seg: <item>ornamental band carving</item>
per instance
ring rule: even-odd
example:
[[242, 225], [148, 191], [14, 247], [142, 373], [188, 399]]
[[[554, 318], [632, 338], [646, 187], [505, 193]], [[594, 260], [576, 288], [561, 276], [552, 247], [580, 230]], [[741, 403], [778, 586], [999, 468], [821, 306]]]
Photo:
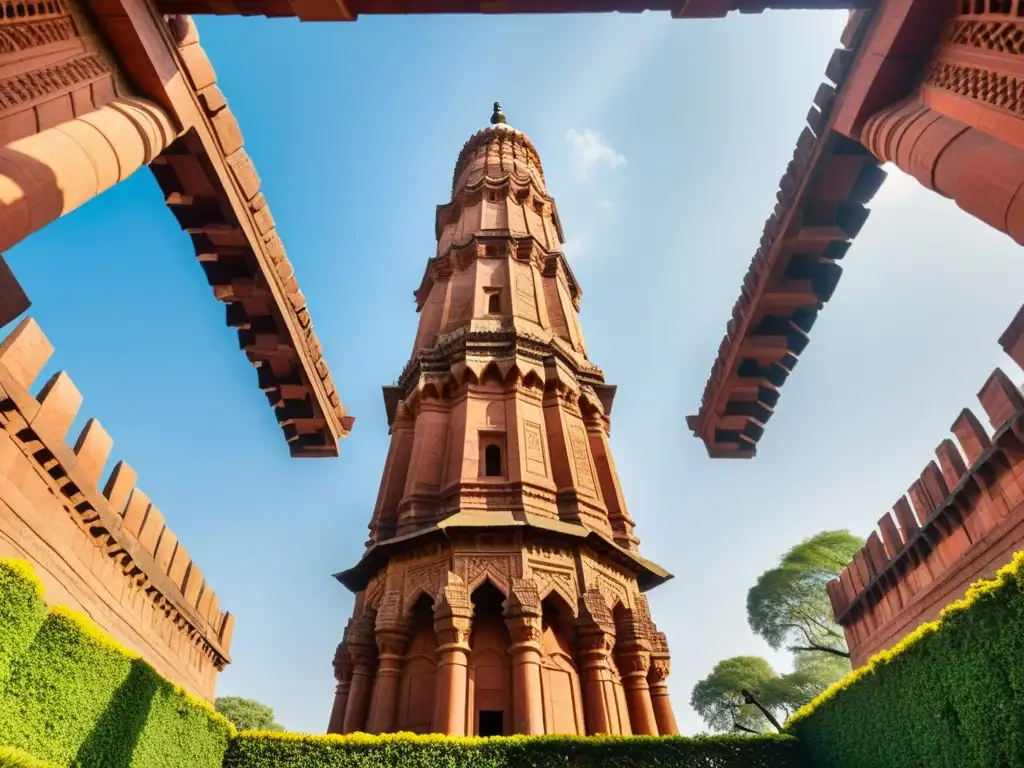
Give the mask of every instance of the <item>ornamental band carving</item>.
[[27, 104], [43, 97], [60, 93], [71, 87], [88, 83], [110, 73], [112, 68], [100, 54], [88, 54], [73, 59], [0, 81], [0, 112]]

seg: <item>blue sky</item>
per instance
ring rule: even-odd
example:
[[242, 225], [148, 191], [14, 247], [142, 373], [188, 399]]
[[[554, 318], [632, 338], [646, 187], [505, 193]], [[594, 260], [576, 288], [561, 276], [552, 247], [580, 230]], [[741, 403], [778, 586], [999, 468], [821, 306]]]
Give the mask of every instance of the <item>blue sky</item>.
[[448, 200], [453, 162], [466, 137], [485, 125], [494, 99], [501, 99], [511, 124], [529, 133], [540, 152], [567, 234], [566, 253], [584, 289], [581, 317], [590, 356], [618, 387], [611, 442], [643, 552], [677, 577], [650, 594], [653, 614], [673, 646], [671, 689], [683, 732], [703, 729], [688, 703], [691, 686], [723, 657], [754, 653], [785, 663], [751, 635], [745, 620], [745, 591], [790, 545], [825, 528], [849, 528], [864, 535], [919, 473], [961, 408], [969, 404], [994, 365], [1020, 376], [995, 343], [1019, 305], [1024, 262], [1016, 245], [905, 178], [893, 178], [876, 199], [875, 211], [845, 262], [845, 277], [822, 315], [753, 462], [710, 461], [683, 421], [696, 409], [727, 320], [806, 113], [846, 19], [844, 13], [777, 12], [709, 21], [673, 21], [666, 14], [630, 16], [366, 18], [353, 25], [303, 25], [293, 20], [199, 19], [200, 35], [246, 138], [344, 400], [359, 421], [337, 460], [291, 460], [251, 369], [151, 176], [145, 171], [7, 253], [57, 351], [49, 370], [67, 369], [86, 398], [78, 423], [97, 415], [115, 439], [114, 458], [127, 459], [238, 620], [231, 668], [221, 676], [218, 693], [262, 699], [291, 730], [324, 731], [334, 693], [330, 661], [351, 607], [351, 597], [329, 575], [355, 562], [362, 550], [388, 442], [380, 386], [393, 382], [405, 364], [417, 325], [412, 293], [433, 250], [433, 207]]

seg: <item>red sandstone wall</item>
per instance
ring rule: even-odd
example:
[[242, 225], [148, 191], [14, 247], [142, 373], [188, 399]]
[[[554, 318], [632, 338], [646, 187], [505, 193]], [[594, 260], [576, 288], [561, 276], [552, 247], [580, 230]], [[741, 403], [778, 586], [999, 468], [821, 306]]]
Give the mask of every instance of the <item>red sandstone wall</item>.
[[[863, 665], [870, 656], [889, 647], [922, 623], [934, 620], [946, 605], [964, 596], [969, 585], [981, 578], [990, 578], [1024, 546], [1024, 396], [1003, 371], [997, 368], [979, 391], [979, 399], [994, 432], [991, 436], [969, 409], [964, 409], [950, 428], [956, 440], [946, 439], [935, 449], [936, 460], [930, 461], [902, 498], [879, 521], [878, 528], [839, 579], [829, 583], [828, 589], [836, 618], [844, 628], [854, 666]], [[1024, 368], [1024, 307], [999, 341], [1008, 354]]]
[[218, 598], [149, 497], [135, 486], [136, 474], [126, 462], [117, 462], [103, 487], [98, 483], [114, 442], [96, 419], [90, 419], [72, 447], [65, 440], [83, 399], [67, 374], [62, 371], [50, 379], [36, 398], [28, 391], [54, 350], [39, 328], [29, 317], [0, 346], [0, 555], [30, 560], [45, 585], [48, 599], [85, 613], [122, 644], [139, 653], [164, 676], [207, 700], [213, 698], [217, 673], [227, 664], [234, 618], [220, 609]]

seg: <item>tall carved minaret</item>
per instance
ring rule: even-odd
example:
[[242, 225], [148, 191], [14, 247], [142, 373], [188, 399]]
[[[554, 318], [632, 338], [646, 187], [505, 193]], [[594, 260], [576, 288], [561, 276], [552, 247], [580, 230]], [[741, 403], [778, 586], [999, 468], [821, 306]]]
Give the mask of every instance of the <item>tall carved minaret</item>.
[[328, 730], [333, 733], [414, 731], [459, 735], [542, 734], [675, 734], [677, 730], [668, 695], [669, 655], [665, 636], [654, 628], [643, 591], [666, 580], [669, 574], [640, 556], [609, 446], [609, 419], [615, 390], [587, 357], [577, 316], [581, 291], [560, 247], [564, 240], [557, 209], [547, 191], [540, 159], [530, 139], [509, 125], [496, 102], [490, 126], [469, 138], [456, 161], [451, 201], [436, 210], [437, 249], [415, 294], [420, 319], [411, 358], [395, 385], [383, 388], [391, 441], [364, 557], [337, 578], [356, 594], [355, 609], [334, 660], [337, 690]]

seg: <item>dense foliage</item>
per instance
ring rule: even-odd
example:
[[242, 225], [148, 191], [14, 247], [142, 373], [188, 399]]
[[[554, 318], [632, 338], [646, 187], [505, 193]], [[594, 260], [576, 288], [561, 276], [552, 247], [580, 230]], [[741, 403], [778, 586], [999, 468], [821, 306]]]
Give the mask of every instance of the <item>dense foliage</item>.
[[106, 636], [87, 619], [61, 607], [46, 612], [36, 580], [23, 564], [0, 560], [0, 608], [5, 636], [19, 638], [10, 657], [7, 679], [0, 681], [0, 745], [19, 749], [58, 768], [185, 768], [218, 768], [233, 732], [231, 724], [210, 707], [159, 676], [150, 666]]
[[1013, 562], [1002, 570], [995, 580], [973, 585], [965, 599], [946, 608], [938, 621], [920, 627], [889, 651], [882, 652], [797, 712], [786, 726], [799, 739], [816, 765], [832, 768], [924, 768], [1024, 768], [1024, 553], [1018, 553]]
[[278, 732], [286, 730], [275, 721], [273, 709], [255, 700], [237, 697], [218, 697], [215, 701], [215, 709], [234, 724], [237, 730], [253, 730]]
[[837, 657], [826, 657], [819, 654], [796, 654], [793, 672], [778, 674], [764, 658], [752, 656], [734, 657], [719, 662], [708, 675], [693, 687], [690, 704], [713, 730], [758, 733], [782, 729], [780, 723], [850, 671], [848, 661]]
[[0, 768], [54, 768], [49, 764], [34, 758], [22, 751], [14, 748], [0, 746]]
[[795, 546], [783, 555], [778, 566], [764, 572], [747, 594], [748, 621], [752, 630], [777, 650], [787, 643], [790, 651], [820, 653], [848, 657], [844, 634], [834, 620], [825, 584], [839, 576], [865, 542], [846, 530], [821, 532]]
[[234, 740], [225, 759], [224, 768], [507, 768], [514, 765], [535, 768], [654, 768], [661, 766], [684, 768], [797, 768], [803, 765], [796, 742], [784, 736], [682, 738], [624, 737], [516, 737], [485, 739], [400, 734], [389, 736], [318, 736], [244, 732]]

